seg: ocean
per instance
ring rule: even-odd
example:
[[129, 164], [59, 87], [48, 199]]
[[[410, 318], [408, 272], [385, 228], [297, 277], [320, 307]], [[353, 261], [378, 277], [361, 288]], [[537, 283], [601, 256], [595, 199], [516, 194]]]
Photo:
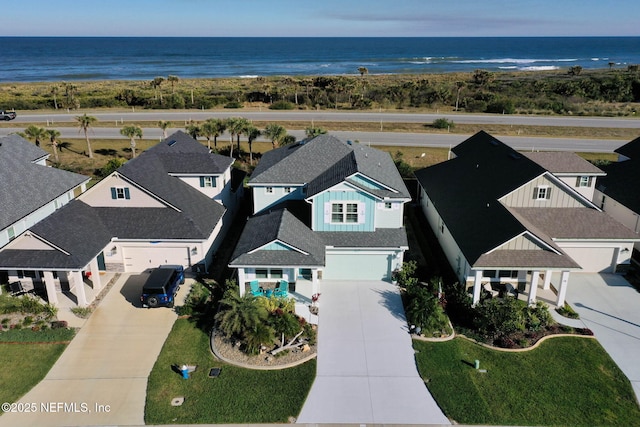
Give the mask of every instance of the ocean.
[[174, 38], [152, 37], [0, 37], [0, 82], [66, 81], [91, 80], [150, 80], [157, 76], [175, 75], [182, 78], [247, 77], [278, 75], [359, 75], [358, 67], [366, 67], [370, 74], [436, 73], [468, 71], [483, 69], [491, 71], [510, 70], [553, 70], [579, 65], [585, 69], [614, 67], [626, 69], [628, 64], [640, 64], [640, 37], [544, 37], [458, 38]]

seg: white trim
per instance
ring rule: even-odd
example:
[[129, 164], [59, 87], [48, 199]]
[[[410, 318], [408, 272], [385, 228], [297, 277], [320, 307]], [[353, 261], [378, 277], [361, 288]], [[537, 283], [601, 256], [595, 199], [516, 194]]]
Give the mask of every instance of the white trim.
[[306, 252], [287, 243], [279, 239], [275, 239], [259, 247], [248, 252], [246, 253], [248, 254], [252, 254], [260, 250], [265, 247], [274, 243], [278, 243], [289, 248], [294, 251], [298, 252], [304, 255], [308, 255], [310, 254]]
[[349, 179], [357, 175], [358, 175], [367, 179], [381, 186], [382, 187], [386, 188], [386, 189], [395, 193], [400, 193], [399, 191], [389, 186], [384, 184], [379, 181], [374, 179], [363, 173], [358, 171], [346, 177], [345, 179]]

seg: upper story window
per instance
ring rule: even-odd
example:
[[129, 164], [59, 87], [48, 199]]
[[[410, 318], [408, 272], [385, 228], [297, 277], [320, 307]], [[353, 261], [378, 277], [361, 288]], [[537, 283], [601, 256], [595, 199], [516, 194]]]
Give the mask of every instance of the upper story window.
[[358, 203], [332, 203], [331, 218], [331, 223], [348, 223], [353, 224], [358, 223]]
[[577, 178], [577, 181], [576, 186], [579, 187], [590, 187], [592, 182], [592, 177], [590, 176], [581, 176]]
[[534, 199], [539, 200], [546, 200], [550, 199], [551, 191], [551, 187], [547, 186], [539, 186], [535, 188], [534, 195]]
[[128, 187], [111, 187], [111, 193], [112, 199], [130, 199], [130, 191]]
[[200, 187], [205, 188], [211, 188], [216, 187], [216, 178], [212, 176], [202, 176], [204, 177], [200, 177]]
[[269, 194], [273, 194], [274, 192], [274, 191], [273, 187], [266, 187], [265, 189], [265, 193]]
[[284, 193], [287, 194], [291, 193], [292, 189], [291, 187], [284, 187]]
[[9, 241], [10, 241], [16, 238], [14, 227], [12, 226], [7, 229], [8, 237]]
[[385, 202], [384, 204], [384, 208], [388, 210], [392, 209], [393, 208], [393, 204], [390, 202]]

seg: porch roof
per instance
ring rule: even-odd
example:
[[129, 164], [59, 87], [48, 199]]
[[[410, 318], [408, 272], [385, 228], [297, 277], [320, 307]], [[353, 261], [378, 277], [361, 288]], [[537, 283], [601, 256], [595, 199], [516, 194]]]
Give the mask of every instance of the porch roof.
[[331, 246], [337, 248], [387, 248], [391, 249], [398, 248], [408, 248], [408, 241], [405, 228], [395, 228], [391, 229], [381, 228], [375, 231], [369, 232], [315, 232], [320, 236], [327, 246]]
[[579, 265], [564, 253], [557, 253], [547, 250], [496, 250], [491, 252], [484, 254], [471, 266], [475, 269], [483, 268], [486, 269], [509, 269], [513, 270], [524, 269], [564, 269], [580, 269]]

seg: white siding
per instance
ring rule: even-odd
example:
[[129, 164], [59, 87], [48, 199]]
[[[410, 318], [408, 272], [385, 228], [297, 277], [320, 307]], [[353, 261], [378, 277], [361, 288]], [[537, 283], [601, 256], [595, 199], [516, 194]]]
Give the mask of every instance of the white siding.
[[[78, 199], [91, 206], [96, 207], [167, 207], [165, 205], [147, 193], [139, 189], [125, 180], [112, 174], [98, 183], [89, 191], [82, 194]], [[111, 187], [122, 188], [129, 188], [130, 199], [112, 199]]]
[[[545, 175], [541, 176], [533, 180], [522, 187], [506, 195], [499, 200], [508, 207], [543, 207], [547, 208], [552, 207], [583, 207], [588, 206], [587, 201], [583, 200], [560, 186], [554, 181], [550, 179]], [[541, 186], [548, 186], [551, 190], [551, 196], [549, 200], [535, 200], [534, 195], [535, 189]]]

